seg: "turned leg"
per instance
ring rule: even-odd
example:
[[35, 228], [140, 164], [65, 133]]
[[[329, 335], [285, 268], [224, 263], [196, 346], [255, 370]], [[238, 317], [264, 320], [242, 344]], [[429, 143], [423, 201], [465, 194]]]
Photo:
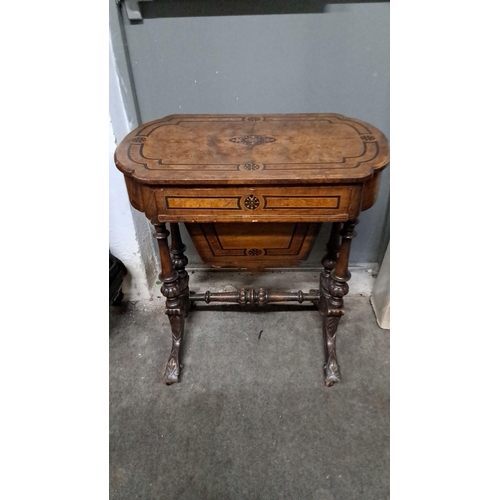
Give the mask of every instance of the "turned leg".
[[183, 243], [181, 238], [179, 224], [177, 223], [170, 223], [171, 237], [171, 244], [170, 253], [174, 269], [177, 271], [178, 278], [180, 289], [183, 290], [187, 289], [187, 294], [183, 295], [184, 305], [186, 316], [192, 304], [189, 299], [189, 276], [185, 268], [188, 263], [188, 259], [184, 254], [186, 247]]
[[161, 292], [166, 298], [166, 313], [169, 317], [172, 333], [172, 349], [163, 374], [164, 380], [166, 384], [170, 384], [178, 382], [180, 369], [179, 357], [184, 329], [185, 318], [189, 302], [189, 292], [187, 279], [180, 279], [171, 257], [168, 242], [169, 231], [166, 228], [165, 223], [155, 223], [155, 236], [158, 241], [162, 271], [159, 278], [162, 282]]
[[330, 293], [330, 286], [332, 282], [332, 276], [340, 248], [340, 232], [342, 227], [342, 223], [332, 223], [330, 235], [326, 248], [327, 253], [322, 260], [323, 270], [320, 277], [320, 291], [319, 310], [323, 317], [323, 334], [326, 360], [325, 367], [325, 385], [329, 386], [336, 382], [340, 381], [340, 374], [336, 356], [336, 329], [341, 315], [335, 314], [334, 299]]
[[348, 263], [351, 241], [355, 234], [354, 228], [358, 221], [356, 219], [343, 223], [333, 223], [329, 240], [326, 247], [327, 253], [323, 259], [322, 264], [324, 268], [320, 278], [320, 292], [319, 309], [323, 317], [323, 331], [326, 361], [325, 368], [325, 386], [331, 386], [340, 380], [340, 372], [336, 352], [336, 333], [340, 318], [344, 314], [343, 303], [343, 298], [349, 291], [347, 283], [351, 275], [348, 269]]

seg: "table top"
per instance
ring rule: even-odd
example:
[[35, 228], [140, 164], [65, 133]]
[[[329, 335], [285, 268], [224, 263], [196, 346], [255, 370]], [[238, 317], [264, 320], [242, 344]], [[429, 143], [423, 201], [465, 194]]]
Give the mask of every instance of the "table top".
[[126, 136], [115, 151], [115, 162], [120, 171], [142, 184], [157, 185], [202, 185], [211, 184], [243, 185], [318, 184], [363, 182], [385, 167], [389, 160], [388, 142], [384, 134], [370, 124], [337, 114], [209, 115], [173, 115], [141, 125]]

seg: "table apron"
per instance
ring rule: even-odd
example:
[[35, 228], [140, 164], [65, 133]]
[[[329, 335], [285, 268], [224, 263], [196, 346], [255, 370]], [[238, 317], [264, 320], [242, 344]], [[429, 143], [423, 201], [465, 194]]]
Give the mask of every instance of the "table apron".
[[179, 188], [167, 187], [154, 189], [154, 198], [156, 203], [157, 217], [159, 221], [183, 222], [288, 222], [345, 221], [356, 217], [359, 213], [362, 199], [363, 185], [283, 187], [220, 187], [216, 189], [208, 188]]

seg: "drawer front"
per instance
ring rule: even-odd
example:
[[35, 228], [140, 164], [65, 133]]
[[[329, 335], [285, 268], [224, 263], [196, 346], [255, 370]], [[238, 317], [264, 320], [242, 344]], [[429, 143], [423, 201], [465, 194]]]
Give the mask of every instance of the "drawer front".
[[298, 266], [299, 262], [307, 259], [322, 223], [299, 223], [267, 222], [246, 224], [242, 223], [218, 223], [186, 223], [185, 225], [196, 248], [203, 261], [215, 267], [229, 267], [253, 269], [262, 269], [272, 267], [291, 267]]
[[206, 188], [155, 188], [155, 197], [159, 221], [188, 222], [231, 222], [235, 221], [252, 222], [287, 222], [344, 221], [357, 216], [360, 208], [362, 185], [347, 185], [343, 186], [293, 187], [240, 187]]

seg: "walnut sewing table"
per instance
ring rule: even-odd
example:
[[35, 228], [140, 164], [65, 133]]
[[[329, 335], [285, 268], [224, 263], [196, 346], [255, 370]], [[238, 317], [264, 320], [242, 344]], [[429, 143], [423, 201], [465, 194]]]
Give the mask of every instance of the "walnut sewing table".
[[[180, 369], [179, 357], [186, 315], [193, 301], [220, 302], [262, 305], [275, 302], [310, 301], [316, 304], [322, 316], [326, 360], [325, 383], [328, 387], [340, 380], [335, 344], [338, 322], [344, 313], [342, 297], [348, 293], [348, 261], [351, 241], [359, 213], [371, 207], [376, 200], [381, 172], [389, 160], [388, 141], [381, 132], [369, 124], [337, 114], [283, 114], [279, 115], [173, 115], [141, 125], [125, 137], [115, 151], [115, 164], [124, 175], [131, 204], [138, 210], [144, 212], [154, 225], [160, 251], [162, 292], [166, 299], [166, 312], [170, 320], [173, 340], [172, 349], [163, 375], [167, 384], [178, 382]], [[184, 222], [202, 258], [211, 265], [255, 269], [295, 265], [307, 257], [322, 222], [331, 223], [331, 231], [322, 263], [323, 269], [319, 278], [319, 291], [275, 292], [265, 289], [245, 289], [232, 293], [194, 293], [189, 290], [185, 247], [180, 237], [179, 224]]]

